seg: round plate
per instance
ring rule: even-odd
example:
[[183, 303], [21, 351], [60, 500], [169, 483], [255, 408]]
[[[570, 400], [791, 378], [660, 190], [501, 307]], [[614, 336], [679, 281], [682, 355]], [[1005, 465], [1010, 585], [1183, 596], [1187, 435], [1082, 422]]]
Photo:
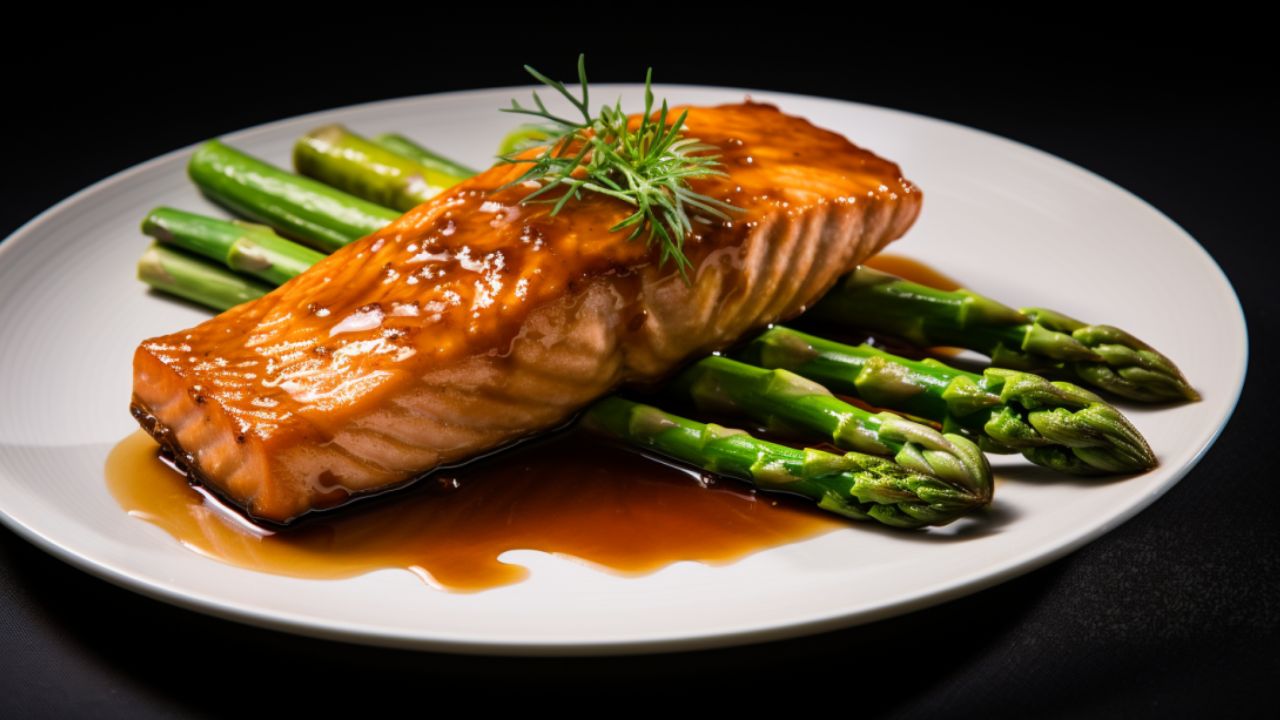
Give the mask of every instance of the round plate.
[[[132, 353], [141, 340], [195, 324], [207, 316], [193, 308], [151, 296], [134, 277], [135, 262], [148, 242], [137, 229], [147, 211], [161, 204], [223, 216], [199, 195], [184, 173], [191, 147], [154, 159], [94, 185], [41, 214], [0, 245], [0, 398], [0, 518], [21, 535], [68, 562], [124, 587], [202, 612], [303, 634], [385, 645], [466, 652], [537, 653], [620, 653], [725, 645], [815, 632], [898, 614], [969, 593], [1038, 567], [1094, 539], [1145, 507], [1187, 473], [1225, 425], [1242, 388], [1247, 358], [1244, 318], [1229, 281], [1198, 244], [1164, 215], [1114, 184], [1053, 156], [983, 132], [911, 114], [822, 98], [723, 88], [662, 86], [657, 93], [677, 105], [740, 102], [747, 94], [834, 131], [898, 163], [926, 195], [921, 220], [891, 251], [919, 259], [1008, 304], [1049, 306], [1077, 317], [1123, 326], [1170, 355], [1204, 395], [1202, 402], [1155, 409], [1124, 407], [1162, 463], [1148, 474], [1117, 480], [1080, 480], [1034, 471], [1019, 458], [993, 458], [999, 481], [995, 507], [983, 523], [925, 533], [883, 532], [857, 524], [802, 542], [766, 550], [724, 567], [681, 562], [644, 577], [619, 577], [541, 552], [520, 550], [502, 556], [532, 570], [525, 582], [476, 594], [454, 594], [431, 589], [409, 572], [386, 570], [344, 580], [306, 580], [256, 573], [197, 555], [151, 524], [127, 515], [106, 489], [102, 468], [110, 448], [137, 427], [128, 412]], [[364, 134], [396, 129], [472, 166], [486, 166], [500, 137], [518, 120], [497, 110], [529, 88], [504, 88], [385, 101], [303, 116], [227, 135], [228, 143], [285, 167], [295, 138], [316, 126], [338, 121]], [[592, 90], [635, 109], [643, 101], [639, 85], [601, 86]]]

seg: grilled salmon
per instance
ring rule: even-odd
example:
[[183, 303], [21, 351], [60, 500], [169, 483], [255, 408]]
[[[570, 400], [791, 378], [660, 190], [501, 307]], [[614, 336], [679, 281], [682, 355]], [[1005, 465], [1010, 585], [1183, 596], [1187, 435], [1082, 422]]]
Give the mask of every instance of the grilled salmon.
[[135, 354], [132, 410], [144, 428], [171, 450], [192, 476], [256, 519], [284, 525], [307, 513], [409, 483], [435, 467], [456, 463], [558, 424], [624, 382], [658, 380], [696, 356], [725, 347], [752, 330], [802, 312], [844, 274], [905, 232], [917, 216], [923, 198], [897, 165], [767, 103], [688, 108], [686, 134], [720, 149], [725, 176], [694, 179], [693, 189], [739, 207], [729, 220], [697, 218], [684, 246], [693, 268], [686, 283], [672, 263], [660, 263], [657, 249], [608, 229], [634, 210], [619, 200], [588, 192], [553, 215], [549, 203], [520, 203], [537, 184], [508, 185], [528, 168], [524, 163], [500, 164], [436, 196], [381, 230], [343, 248], [261, 299], [237, 306], [195, 327], [141, 343]]

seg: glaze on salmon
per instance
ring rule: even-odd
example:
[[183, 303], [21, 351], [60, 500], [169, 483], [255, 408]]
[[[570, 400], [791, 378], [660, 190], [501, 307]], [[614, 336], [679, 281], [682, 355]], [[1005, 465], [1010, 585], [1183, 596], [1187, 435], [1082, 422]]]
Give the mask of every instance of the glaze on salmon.
[[770, 104], [748, 103], [689, 109], [686, 134], [719, 148], [727, 176], [694, 179], [692, 188], [740, 207], [729, 222], [697, 217], [684, 249], [694, 266], [687, 285], [671, 263], [659, 266], [657, 249], [608, 229], [633, 211], [618, 200], [587, 192], [552, 218], [548, 203], [519, 204], [536, 186], [529, 184], [497, 190], [528, 168], [523, 164], [496, 166], [416, 207], [382, 230], [349, 245], [259, 300], [237, 306], [191, 329], [144, 341], [135, 353], [133, 413], [197, 478], [258, 519], [284, 524], [312, 510], [339, 506], [354, 497], [403, 485], [437, 466], [461, 461], [565, 422], [575, 412], [624, 382], [658, 380], [692, 358], [725, 347], [757, 328], [799, 314], [844, 274], [906, 231], [920, 210], [922, 194], [889, 162]]

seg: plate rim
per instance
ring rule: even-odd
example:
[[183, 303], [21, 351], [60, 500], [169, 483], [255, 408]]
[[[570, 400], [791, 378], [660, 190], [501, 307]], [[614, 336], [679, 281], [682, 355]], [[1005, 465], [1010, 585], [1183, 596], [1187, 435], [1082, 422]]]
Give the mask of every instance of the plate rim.
[[[943, 118], [840, 98], [752, 88], [676, 83], [655, 84], [655, 91], [737, 93], [772, 103], [774, 98], [834, 103], [926, 121], [1008, 144], [1076, 172], [1137, 204], [1187, 242], [1227, 288], [1241, 335], [1239, 374], [1223, 419], [1187, 462], [1172, 472], [1168, 479], [1117, 514], [1052, 543], [1051, 550], [1030, 551], [935, 587], [892, 597], [870, 607], [764, 627], [636, 639], [612, 637], [598, 641], [464, 639], [399, 632], [349, 622], [317, 621], [312, 616], [263, 610], [254, 606], [187, 591], [141, 577], [115, 565], [92, 560], [63, 546], [14, 517], [0, 505], [0, 521], [19, 536], [66, 563], [114, 585], [169, 604], [222, 619], [308, 637], [392, 648], [484, 655], [567, 656], [642, 654], [726, 647], [803, 636], [865, 624], [934, 606], [992, 587], [1056, 561], [1117, 528], [1150, 506], [1192, 471], [1225, 430], [1238, 406], [1248, 374], [1250, 341], [1246, 314], [1233, 283], [1207, 249], [1178, 223], [1136, 193], [1072, 161], [1014, 139]], [[194, 150], [203, 140], [170, 151], [117, 171], [75, 192], [33, 216], [0, 241], [0, 264], [13, 252], [12, 248], [65, 208]], [[215, 136], [233, 142], [319, 117], [418, 102], [433, 98], [525, 92], [541, 86], [518, 85], [475, 88], [395, 97], [328, 108], [268, 121]], [[644, 87], [636, 83], [597, 83], [592, 88], [626, 93]]]

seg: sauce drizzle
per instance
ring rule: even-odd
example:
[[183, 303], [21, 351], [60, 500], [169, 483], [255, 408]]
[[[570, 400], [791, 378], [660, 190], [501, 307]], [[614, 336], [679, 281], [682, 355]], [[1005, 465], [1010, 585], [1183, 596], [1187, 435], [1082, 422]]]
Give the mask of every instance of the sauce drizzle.
[[925, 263], [905, 256], [893, 254], [878, 254], [868, 259], [864, 265], [872, 268], [901, 277], [906, 280], [937, 289], [947, 291], [953, 291], [961, 288], [962, 284]]

